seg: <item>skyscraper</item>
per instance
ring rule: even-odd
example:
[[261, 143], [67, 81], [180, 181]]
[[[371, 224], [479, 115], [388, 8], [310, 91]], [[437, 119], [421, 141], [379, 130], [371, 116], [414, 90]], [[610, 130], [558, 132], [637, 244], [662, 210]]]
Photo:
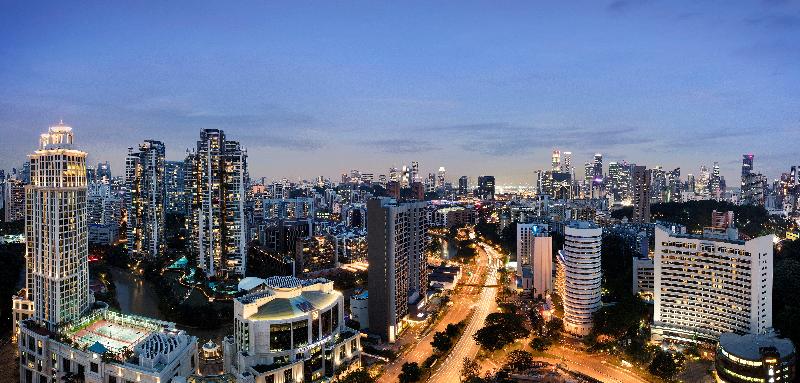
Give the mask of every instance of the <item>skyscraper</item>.
[[22, 180], [19, 180], [15, 178], [9, 178], [5, 183], [3, 189], [3, 197], [4, 201], [3, 205], [4, 209], [4, 222], [11, 222], [24, 219], [25, 217], [25, 185]]
[[495, 176], [479, 176], [478, 181], [478, 191], [479, 195], [478, 197], [484, 200], [495, 200]]
[[754, 155], [752, 154], [744, 154], [742, 159], [741, 176], [741, 185], [743, 189], [745, 186], [745, 181], [747, 176], [751, 173], [753, 169]]
[[468, 181], [468, 177], [466, 176], [461, 176], [459, 179], [459, 195], [464, 196], [469, 194]]
[[557, 258], [558, 262], [556, 288], [562, 299], [564, 310], [564, 327], [567, 332], [581, 336], [589, 334], [593, 325], [592, 319], [594, 314], [601, 306], [601, 255], [602, 229], [591, 222], [585, 221], [572, 221], [565, 226], [565, 240], [563, 249], [559, 252]]
[[187, 201], [185, 187], [185, 163], [182, 161], [165, 161], [165, 180], [166, 196], [165, 209], [168, 214], [186, 215], [187, 207]]
[[164, 238], [165, 230], [165, 201], [166, 195], [164, 165], [165, 148], [162, 142], [154, 140], [145, 140], [139, 147], [138, 153], [130, 147], [126, 162], [126, 171], [125, 180], [127, 192], [126, 197], [127, 219], [127, 245], [128, 253], [133, 256], [157, 258], [162, 255], [165, 244]]
[[209, 276], [215, 275], [222, 278], [244, 275], [246, 270], [247, 250], [247, 229], [245, 217], [245, 198], [248, 181], [247, 164], [247, 152], [241, 148], [239, 142], [227, 140], [223, 131], [216, 129], [203, 129], [195, 151], [187, 156], [185, 173], [186, 187], [189, 194], [189, 213], [187, 217], [187, 226], [190, 236], [190, 249], [197, 257], [199, 267]]
[[650, 186], [651, 182], [650, 178], [650, 174], [645, 166], [634, 166], [632, 175], [633, 183], [633, 204], [632, 221], [639, 223], [650, 223]]
[[25, 230], [26, 234], [26, 287], [35, 307], [33, 318], [36, 322], [52, 331], [61, 323], [77, 319], [90, 305], [88, 276], [88, 235], [87, 212], [86, 153], [74, 147], [72, 128], [60, 123], [49, 128], [48, 132], [41, 135], [39, 149], [29, 155], [31, 183], [25, 187], [27, 209]]
[[573, 170], [572, 167], [572, 152], [571, 152], [566, 151], [561, 153], [561, 170], [559, 170], [563, 173], [569, 173], [571, 174]]
[[106, 161], [98, 164], [95, 173], [96, 181], [106, 183], [110, 182], [112, 178], [110, 162]]
[[556, 149], [552, 151], [551, 170], [554, 171], [560, 171], [561, 165], [561, 155], [560, 151]]
[[369, 297], [368, 310], [370, 332], [380, 336], [386, 341], [393, 342], [403, 329], [405, 323], [404, 319], [408, 314], [408, 306], [426, 298], [427, 288], [427, 264], [424, 254], [426, 229], [425, 224], [425, 202], [400, 203], [388, 198], [374, 198], [367, 202], [367, 230], [368, 259], [370, 266], [368, 270]]

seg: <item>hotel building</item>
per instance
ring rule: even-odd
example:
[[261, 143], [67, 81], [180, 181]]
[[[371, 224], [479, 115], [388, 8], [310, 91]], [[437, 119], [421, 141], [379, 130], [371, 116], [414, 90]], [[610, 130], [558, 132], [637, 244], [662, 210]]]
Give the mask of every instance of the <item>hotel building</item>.
[[557, 292], [561, 296], [564, 308], [564, 327], [567, 332], [584, 337], [591, 332], [593, 313], [601, 307], [601, 255], [602, 229], [591, 222], [585, 221], [571, 221], [564, 228], [565, 241], [563, 249], [557, 255], [557, 277], [556, 284]]
[[518, 285], [526, 292], [532, 292], [535, 296], [539, 295], [544, 296], [553, 291], [553, 272], [552, 239], [549, 235], [548, 226], [543, 224], [526, 224], [518, 223], [517, 228], [517, 277], [519, 281]]
[[344, 296], [333, 288], [333, 282], [323, 279], [303, 280], [287, 277], [270, 277], [255, 283], [250, 282], [250, 291], [234, 300], [234, 335], [226, 337], [223, 342], [225, 371], [234, 375], [237, 381], [243, 383], [266, 383], [313, 382], [327, 380], [360, 365], [360, 334], [344, 325]]
[[749, 240], [740, 240], [736, 228], [705, 228], [703, 235], [691, 235], [672, 228], [657, 226], [655, 232], [654, 273], [654, 322], [652, 328], [652, 337], [654, 341], [688, 342], [714, 344], [722, 333], [731, 332], [761, 334], [767, 332], [772, 326], [773, 242], [772, 234]]

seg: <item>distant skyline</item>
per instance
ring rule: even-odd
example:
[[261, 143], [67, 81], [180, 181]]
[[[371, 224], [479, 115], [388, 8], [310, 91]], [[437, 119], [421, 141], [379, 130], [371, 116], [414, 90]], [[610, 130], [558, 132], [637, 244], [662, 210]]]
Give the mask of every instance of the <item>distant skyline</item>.
[[127, 3], [4, 2], [0, 7], [0, 169], [19, 167], [37, 143], [38, 135], [60, 119], [74, 127], [78, 146], [89, 153], [88, 164], [109, 160], [115, 175], [123, 174], [126, 151], [148, 138], [164, 141], [170, 161], [182, 159], [186, 149], [194, 147], [201, 128], [218, 128], [248, 149], [251, 177], [310, 179], [321, 174], [337, 181], [339, 174], [354, 169], [380, 174], [417, 160], [425, 174], [445, 165], [451, 183], [461, 176], [496, 175], [498, 184], [533, 183], [533, 170], [549, 168], [551, 149], [571, 151], [578, 174], [596, 151], [604, 154], [604, 163], [621, 160], [670, 169], [681, 166], [683, 177], [718, 161], [729, 186], [738, 186], [742, 153], [755, 153], [755, 170], [773, 178], [800, 162], [800, 38], [800, 2], [775, 0], [690, 2], [678, 1], [617, 0], [564, 2], [235, 2], [141, 2]]

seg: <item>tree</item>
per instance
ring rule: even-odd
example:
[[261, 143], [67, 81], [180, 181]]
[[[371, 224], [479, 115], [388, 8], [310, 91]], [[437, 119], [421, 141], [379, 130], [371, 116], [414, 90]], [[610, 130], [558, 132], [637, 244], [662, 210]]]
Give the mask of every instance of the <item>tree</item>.
[[513, 371], [520, 372], [526, 371], [533, 367], [533, 358], [531, 354], [526, 351], [517, 350], [509, 352], [507, 360], [506, 366]]
[[552, 342], [556, 342], [556, 341], [560, 340], [563, 330], [563, 320], [559, 318], [554, 318], [547, 322], [545, 332], [545, 337]]
[[422, 371], [418, 363], [414, 362], [405, 362], [401, 368], [401, 374], [399, 375], [399, 379], [400, 383], [412, 383], [417, 382], [421, 379]]
[[452, 338], [456, 337], [460, 334], [463, 322], [458, 324], [454, 324], [452, 323], [447, 325], [445, 331], [448, 337]]
[[468, 357], [465, 357], [463, 361], [462, 366], [461, 374], [465, 381], [469, 381], [470, 379], [475, 377], [479, 378], [480, 370], [480, 366], [475, 360]]
[[433, 337], [431, 344], [437, 350], [442, 353], [446, 352], [452, 348], [453, 344], [451, 339], [446, 332], [436, 332]]
[[342, 378], [337, 381], [343, 383], [371, 383], [375, 381], [370, 375], [367, 370], [363, 368], [358, 369], [353, 371], [348, 374]]
[[545, 338], [537, 337], [532, 340], [530, 345], [532, 349], [537, 350], [535, 351], [543, 352], [547, 350], [550, 346], [552, 344], [547, 340]]
[[667, 380], [671, 380], [680, 372], [681, 372], [685, 365], [685, 357], [679, 353], [674, 353], [662, 350], [656, 351], [656, 353], [649, 367], [649, 370], [652, 374]]

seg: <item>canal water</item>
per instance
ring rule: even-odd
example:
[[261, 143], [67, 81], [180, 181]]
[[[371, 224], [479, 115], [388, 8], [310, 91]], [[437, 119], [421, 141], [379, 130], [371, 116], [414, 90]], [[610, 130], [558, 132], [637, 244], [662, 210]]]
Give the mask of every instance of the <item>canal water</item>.
[[[110, 267], [116, 288], [117, 298], [122, 312], [137, 315], [164, 320], [168, 320], [162, 314], [158, 308], [159, 299], [155, 289], [151, 282], [136, 274], [114, 267]], [[211, 339], [219, 344], [224, 336], [232, 333], [233, 323], [222, 325], [220, 329], [200, 329], [183, 326], [180, 324], [175, 325], [180, 329], [186, 330], [190, 334], [198, 337], [198, 342], [203, 343]]]

